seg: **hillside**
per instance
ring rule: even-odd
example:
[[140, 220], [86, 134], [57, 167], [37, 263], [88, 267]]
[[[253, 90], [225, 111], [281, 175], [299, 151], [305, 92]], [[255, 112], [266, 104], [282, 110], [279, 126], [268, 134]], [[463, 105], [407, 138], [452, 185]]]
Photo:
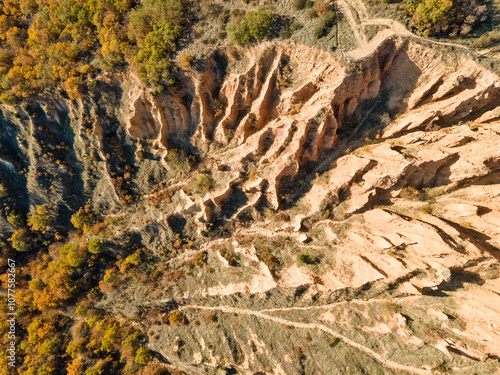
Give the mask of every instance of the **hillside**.
[[[335, 3], [278, 1], [271, 10], [264, 1], [183, 3], [178, 25], [182, 30], [164, 56], [169, 68], [157, 77], [149, 64], [157, 61], [153, 46], [164, 40], [157, 22], [173, 16], [167, 2], [105, 3], [103, 14], [122, 12], [124, 28], [140, 13], [146, 23], [142, 38], [127, 41], [130, 54], [118, 68], [98, 68], [73, 75], [80, 81], [72, 93], [63, 79], [38, 80], [29, 93], [4, 84], [0, 117], [0, 231], [3, 290], [6, 300], [12, 285], [8, 275], [14, 259], [16, 266], [16, 369], [2, 356], [0, 373], [15, 374], [498, 374], [500, 351], [500, 195], [500, 79], [495, 70], [497, 59], [494, 47], [487, 51], [471, 49], [461, 38], [433, 39], [395, 14], [392, 19], [373, 12], [393, 4], [368, 5], [361, 1], [343, 0]], [[103, 58], [100, 51], [89, 49], [86, 62], [91, 65]], [[4, 347], [10, 345], [6, 319], [1, 326]], [[136, 60], [140, 51], [148, 50], [152, 59]], [[76, 59], [76, 71], [85, 60]], [[2, 304], [5, 317], [10, 305]]]

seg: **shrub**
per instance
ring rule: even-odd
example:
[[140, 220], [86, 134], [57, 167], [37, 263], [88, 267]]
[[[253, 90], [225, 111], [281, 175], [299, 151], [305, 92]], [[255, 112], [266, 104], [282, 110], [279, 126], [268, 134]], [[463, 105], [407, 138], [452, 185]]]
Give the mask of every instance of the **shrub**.
[[169, 149], [166, 157], [166, 161], [169, 168], [176, 174], [189, 172], [190, 168], [189, 162], [189, 158], [184, 151], [174, 148]]
[[181, 69], [186, 70], [190, 69], [194, 58], [195, 57], [191, 54], [189, 53], [185, 53], [181, 55], [179, 59], [179, 66]]
[[185, 316], [182, 313], [182, 312], [175, 310], [177, 311], [172, 311], [169, 315], [168, 319], [170, 324], [179, 324], [183, 325], [187, 324], [187, 320]]
[[326, 0], [324, 1], [318, 1], [314, 4], [313, 8], [318, 16], [320, 17], [324, 17], [331, 9], [332, 8], [332, 4], [330, 0]]
[[265, 246], [259, 247], [261, 246], [256, 245], [257, 251], [257, 256], [260, 261], [264, 262], [269, 269], [273, 278], [273, 279], [277, 280], [279, 272], [282, 266], [280, 260], [273, 254], [276, 249], [281, 247], [282, 243], [281, 245], [278, 241], [272, 241], [270, 246]]
[[11, 225], [19, 227], [24, 225], [24, 219], [22, 214], [14, 212], [12, 212], [7, 216], [7, 220]]
[[295, 358], [299, 361], [300, 361], [304, 358], [303, 353], [301, 348], [297, 346], [294, 347], [294, 352]]
[[236, 254], [231, 250], [225, 247], [219, 249], [219, 252], [222, 257], [228, 262], [229, 266], [236, 266], [238, 265], [237, 258]]
[[333, 215], [332, 214], [331, 210], [327, 208], [327, 209], [324, 210], [322, 215], [323, 219], [331, 219]]
[[106, 284], [112, 284], [114, 281], [116, 276], [113, 270], [111, 269], [107, 269], [103, 278], [103, 282]]
[[294, 0], [293, 5], [294, 5], [294, 9], [298, 11], [304, 9], [306, 5], [306, 0]]
[[74, 358], [68, 365], [66, 369], [68, 375], [79, 375], [83, 373], [84, 365], [79, 358]]
[[384, 303], [381, 308], [381, 311], [384, 315], [389, 316], [398, 313], [402, 311], [402, 307], [400, 305], [393, 303]]
[[212, 177], [208, 175], [201, 174], [196, 177], [194, 184], [195, 189], [200, 192], [204, 193], [212, 189], [214, 184], [214, 181]]
[[85, 371], [85, 375], [101, 375], [102, 373], [102, 369], [99, 369], [94, 367], [90, 367]]
[[8, 193], [8, 190], [6, 186], [2, 183], [0, 183], [0, 198], [4, 198], [7, 197]]
[[333, 348], [334, 347], [340, 343], [340, 339], [336, 337], [331, 337], [326, 339], [326, 342], [328, 346]]
[[194, 264], [199, 267], [201, 267], [206, 264], [207, 264], [208, 254], [206, 251], [205, 251], [198, 253], [194, 258]]
[[99, 238], [95, 238], [91, 240], [90, 240], [88, 244], [88, 251], [93, 254], [98, 254], [103, 250], [104, 246], [102, 240]]
[[136, 331], [126, 336], [124, 340], [123, 341], [122, 345], [125, 350], [132, 353], [136, 353], [138, 347], [141, 340], [141, 333]]
[[142, 365], [146, 365], [149, 361], [151, 358], [151, 353], [149, 350], [149, 349], [142, 347], [137, 350], [135, 359], [135, 363]]
[[318, 17], [318, 16], [315, 10], [313, 9], [309, 9], [307, 13], [306, 14], [308, 19], [313, 19]]
[[28, 224], [33, 230], [40, 231], [44, 230], [49, 224], [51, 220], [51, 215], [49, 209], [44, 205], [36, 206], [35, 212], [31, 213], [28, 219]]
[[86, 311], [85, 307], [79, 304], [76, 307], [75, 312], [76, 316], [81, 317], [85, 316], [86, 312]]
[[229, 15], [229, 11], [225, 10], [227, 11], [224, 11], [220, 14], [218, 19], [220, 24], [222, 25], [226, 25], [228, 23], [230, 14]]
[[300, 253], [302, 254], [298, 254], [296, 258], [298, 263], [301, 264], [314, 264], [318, 262], [317, 258], [315, 256], [304, 254]]
[[441, 22], [445, 23], [450, 21], [451, 17], [452, 17], [451, 10], [453, 6], [453, 0], [423, 0], [417, 7], [413, 16], [414, 23], [421, 32], [426, 29], [430, 29], [434, 25]]
[[325, 15], [325, 16], [320, 22], [320, 23], [316, 29], [314, 35], [318, 39], [328, 34], [328, 33], [330, 29], [334, 24], [335, 18], [335, 13], [331, 11]]
[[137, 252], [135, 253], [130, 255], [124, 260], [129, 264], [136, 265], [136, 266], [140, 264], [141, 260], [141, 257], [139, 253]]
[[213, 323], [217, 321], [217, 317], [214, 313], [210, 313], [205, 316], [205, 321], [208, 323]]
[[7, 105], [14, 105], [18, 102], [18, 98], [14, 93], [10, 92], [5, 92], [0, 95], [0, 101]]
[[227, 27], [229, 37], [232, 42], [238, 45], [245, 45], [252, 42], [263, 39], [269, 35], [274, 21], [274, 14], [266, 10], [260, 9], [257, 11], [250, 11], [241, 22], [237, 24], [231, 22]]
[[471, 32], [472, 27], [486, 20], [488, 16], [488, 9], [486, 4], [477, 0], [406, 0], [406, 10], [409, 16], [412, 16], [412, 21], [414, 26], [425, 35], [431, 36], [434, 33], [443, 33], [451, 36], [462, 35], [466, 35]]
[[106, 328], [101, 345], [100, 349], [101, 351], [110, 352], [112, 347], [113, 346], [117, 343], [118, 337], [118, 325], [116, 324], [112, 324]]

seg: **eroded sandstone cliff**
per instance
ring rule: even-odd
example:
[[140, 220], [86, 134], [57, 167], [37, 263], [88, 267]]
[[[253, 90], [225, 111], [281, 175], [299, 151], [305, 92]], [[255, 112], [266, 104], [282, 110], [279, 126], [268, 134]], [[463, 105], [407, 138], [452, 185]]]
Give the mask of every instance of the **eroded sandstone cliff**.
[[[107, 293], [98, 307], [136, 323], [148, 334], [148, 345], [164, 365], [191, 373], [216, 373], [220, 367], [248, 374], [265, 373], [429, 373], [443, 369], [464, 374], [476, 373], [493, 374], [498, 367], [500, 332], [497, 319], [500, 313], [500, 198], [498, 194], [500, 179], [500, 78], [465, 53], [441, 50], [395, 37], [386, 41], [368, 59], [348, 64], [339, 56], [293, 44], [263, 44], [237, 54], [217, 52], [202, 71], [186, 73], [176, 87], [154, 96], [131, 76], [105, 77], [80, 101], [67, 101], [48, 95], [29, 102], [25, 109], [2, 106], [0, 171], [18, 199], [8, 198], [17, 210], [28, 210], [30, 205], [49, 204], [58, 212], [58, 229], [69, 228], [69, 215], [89, 200], [95, 211], [121, 222], [108, 232], [109, 240], [131, 231], [140, 233], [143, 245], [160, 260], [154, 266], [164, 274], [152, 287], [131, 278]], [[187, 317], [188, 325], [166, 324], [161, 317], [175, 309]], [[197, 241], [189, 251], [170, 244], [180, 239]], [[8, 234], [15, 228], [0, 217], [0, 232]], [[205, 267], [193, 267], [203, 253]]]

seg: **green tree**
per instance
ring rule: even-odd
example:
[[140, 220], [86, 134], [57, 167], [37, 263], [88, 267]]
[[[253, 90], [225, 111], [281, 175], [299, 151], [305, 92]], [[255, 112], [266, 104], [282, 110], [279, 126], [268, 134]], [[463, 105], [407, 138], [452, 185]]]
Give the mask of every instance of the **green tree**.
[[445, 24], [449, 22], [453, 19], [453, 0], [422, 0], [416, 8], [413, 16], [413, 20], [417, 28], [421, 31], [427, 30], [432, 31], [433, 27], [438, 24]]
[[19, 226], [23, 226], [25, 222], [22, 214], [14, 212], [10, 212], [8, 216], [7, 215], [7, 220], [11, 225], [19, 227]]
[[110, 352], [113, 345], [117, 342], [118, 337], [118, 325], [114, 324], [107, 327], [105, 332], [103, 338], [100, 350], [106, 352]]
[[78, 229], [83, 229], [85, 225], [89, 223], [90, 221], [90, 215], [86, 213], [85, 214], [85, 209], [81, 208], [79, 210], [72, 215], [70, 220], [73, 226]]
[[31, 250], [31, 245], [30, 241], [29, 232], [26, 228], [21, 228], [14, 232], [10, 239], [13, 248], [17, 250], [17, 251], [24, 252]]
[[98, 238], [93, 238], [95, 239], [90, 240], [88, 244], [88, 251], [93, 254], [98, 254], [103, 250], [104, 246], [102, 240]]
[[175, 50], [177, 41], [182, 34], [182, 27], [175, 25], [168, 21], [160, 20], [153, 24], [153, 30], [146, 36], [143, 48], [138, 53], [135, 60], [140, 64], [139, 69], [139, 73], [144, 83], [153, 85], [157, 85], [159, 81], [168, 79], [171, 73], [173, 64], [170, 59], [171, 53]]
[[254, 11], [248, 12], [244, 19], [238, 24], [232, 23], [228, 24], [227, 28], [230, 40], [237, 45], [244, 45], [257, 40], [260, 40], [268, 36], [272, 28], [275, 18], [272, 12], [260, 8], [258, 11]]
[[28, 219], [28, 225], [34, 230], [41, 231], [45, 229], [49, 225], [51, 221], [51, 214], [47, 206], [43, 205], [38, 205], [40, 206], [36, 206], [35, 212], [31, 213]]
[[67, 243], [69, 244], [64, 245], [60, 252], [61, 259], [68, 265], [72, 267], [78, 267], [82, 264], [83, 260], [79, 253], [79, 249], [77, 244]]

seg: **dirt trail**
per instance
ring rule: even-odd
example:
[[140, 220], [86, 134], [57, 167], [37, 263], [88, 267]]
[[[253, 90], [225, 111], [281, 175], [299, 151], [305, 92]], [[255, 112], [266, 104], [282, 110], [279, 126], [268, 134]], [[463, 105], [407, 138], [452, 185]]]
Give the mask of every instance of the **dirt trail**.
[[[303, 311], [317, 309], [328, 309], [336, 306], [355, 303], [353, 304], [364, 305], [369, 304], [375, 302], [388, 302], [387, 298], [373, 298], [375, 299], [363, 300], [352, 300], [336, 302], [324, 305], [300, 306], [274, 308], [261, 309], [259, 312], [274, 312], [297, 311]], [[394, 298], [391, 300], [397, 302], [401, 301], [417, 299], [421, 297], [418, 295], [413, 295], [415, 296], [410, 296], [398, 298]]]
[[342, 0], [338, 0], [337, 5], [340, 10], [344, 15], [352, 31], [357, 42], [361, 46], [366, 46], [367, 42], [366, 36], [363, 31], [362, 27], [356, 22], [355, 18], [350, 9], [349, 5], [346, 1]]
[[220, 311], [226, 313], [233, 313], [245, 315], [250, 315], [275, 322], [281, 324], [298, 328], [320, 330], [341, 340], [348, 345], [358, 349], [366, 353], [383, 364], [385, 366], [392, 369], [404, 371], [415, 374], [431, 374], [431, 370], [409, 366], [394, 362], [385, 358], [371, 349], [351, 340], [344, 336], [321, 324], [315, 323], [304, 323], [292, 321], [268, 315], [258, 311], [237, 308], [226, 306], [209, 306], [187, 305], [181, 307], [180, 310], [193, 309], [197, 310]]
[[[460, 44], [445, 42], [439, 42], [427, 39], [416, 35], [409, 31], [404, 24], [396, 20], [379, 18], [370, 18], [362, 0], [338, 0], [338, 7], [345, 17], [354, 34], [359, 47], [352, 51], [348, 52], [342, 51], [346, 56], [352, 60], [362, 59], [372, 54], [383, 41], [391, 37], [409, 37], [434, 44], [439, 45], [460, 48], [474, 54], [478, 57], [484, 55]], [[386, 29], [380, 30], [369, 42], [363, 28], [368, 25], [379, 25], [389, 27]], [[357, 22], [355, 17], [352, 13], [351, 8], [356, 12], [361, 22]]]

